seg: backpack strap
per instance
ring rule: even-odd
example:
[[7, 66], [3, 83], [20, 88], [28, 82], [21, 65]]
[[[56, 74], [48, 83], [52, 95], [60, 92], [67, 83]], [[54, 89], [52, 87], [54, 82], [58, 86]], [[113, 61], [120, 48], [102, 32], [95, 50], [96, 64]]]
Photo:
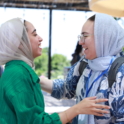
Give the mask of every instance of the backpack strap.
[[82, 60], [80, 62], [79, 69], [79, 73], [81, 76], [88, 63]]
[[116, 83], [116, 75], [118, 71], [118, 69], [124, 62], [124, 57], [118, 57], [112, 64], [108, 73], [108, 79], [110, 89], [112, 85], [115, 81]]

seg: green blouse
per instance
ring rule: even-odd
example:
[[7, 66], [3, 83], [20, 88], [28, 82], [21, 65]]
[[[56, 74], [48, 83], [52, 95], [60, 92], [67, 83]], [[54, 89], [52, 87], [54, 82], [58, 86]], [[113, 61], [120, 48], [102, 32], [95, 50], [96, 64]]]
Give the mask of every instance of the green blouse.
[[35, 72], [34, 71], [29, 65], [24, 62], [20, 60], [13, 60], [15, 61], [11, 61], [6, 64], [4, 72], [0, 80], [0, 124], [62, 124], [62, 122], [61, 122], [58, 114], [56, 113], [54, 113], [50, 115], [44, 111], [44, 99], [40, 88], [39, 79]]

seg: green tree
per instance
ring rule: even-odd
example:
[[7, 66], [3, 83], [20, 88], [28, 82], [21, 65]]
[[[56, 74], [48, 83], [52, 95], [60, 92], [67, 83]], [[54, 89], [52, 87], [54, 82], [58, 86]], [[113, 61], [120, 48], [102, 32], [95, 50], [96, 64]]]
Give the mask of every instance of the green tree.
[[54, 54], [52, 57], [52, 67], [51, 78], [55, 79], [56, 78], [60, 78], [58, 77], [62, 78], [63, 77], [64, 67], [70, 66], [70, 61], [68, 60], [67, 59], [64, 55], [60, 54]]
[[41, 76], [39, 75], [43, 75], [47, 76], [48, 66], [48, 48], [46, 47], [47, 48], [43, 48], [42, 53], [43, 54], [39, 57], [38, 57], [34, 60], [35, 66], [35, 71], [37, 74], [37, 75]]
[[[58, 54], [54, 54], [51, 58], [51, 70], [52, 68], [51, 73], [51, 79], [62, 78], [63, 78], [64, 67], [70, 66], [70, 61], [68, 60], [67, 59], [64, 55]], [[42, 55], [41, 56], [36, 58], [34, 62], [35, 64], [35, 72], [36, 72], [38, 76], [43, 75], [47, 76], [48, 72], [48, 48], [46, 47], [47, 48], [43, 48], [42, 53]]]

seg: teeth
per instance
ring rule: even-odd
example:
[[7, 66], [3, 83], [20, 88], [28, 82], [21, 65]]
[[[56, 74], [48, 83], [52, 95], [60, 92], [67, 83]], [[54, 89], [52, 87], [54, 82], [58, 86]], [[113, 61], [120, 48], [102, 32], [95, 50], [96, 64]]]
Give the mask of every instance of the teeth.
[[39, 48], [42, 48], [40, 44]]
[[84, 47], [83, 49], [83, 53], [85, 56], [85, 51], [84, 53], [85, 49]]

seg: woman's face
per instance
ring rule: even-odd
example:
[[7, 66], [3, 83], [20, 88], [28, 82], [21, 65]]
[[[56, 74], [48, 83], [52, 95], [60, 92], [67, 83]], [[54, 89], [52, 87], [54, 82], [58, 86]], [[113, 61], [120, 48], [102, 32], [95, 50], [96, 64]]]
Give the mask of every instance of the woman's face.
[[96, 52], [95, 46], [94, 35], [94, 22], [89, 20], [87, 21], [86, 22], [83, 27], [81, 33], [81, 34], [83, 37], [81, 38], [84, 38], [84, 43], [82, 39], [81, 41], [80, 39], [79, 44], [82, 45], [84, 52], [85, 58], [91, 60], [96, 58], [97, 57]]
[[31, 23], [26, 21], [25, 24], [27, 29], [27, 33], [31, 44], [33, 56], [35, 58], [41, 55], [42, 49], [43, 48], [40, 48], [41, 43], [43, 40], [37, 33], [35, 28], [34, 27]]

